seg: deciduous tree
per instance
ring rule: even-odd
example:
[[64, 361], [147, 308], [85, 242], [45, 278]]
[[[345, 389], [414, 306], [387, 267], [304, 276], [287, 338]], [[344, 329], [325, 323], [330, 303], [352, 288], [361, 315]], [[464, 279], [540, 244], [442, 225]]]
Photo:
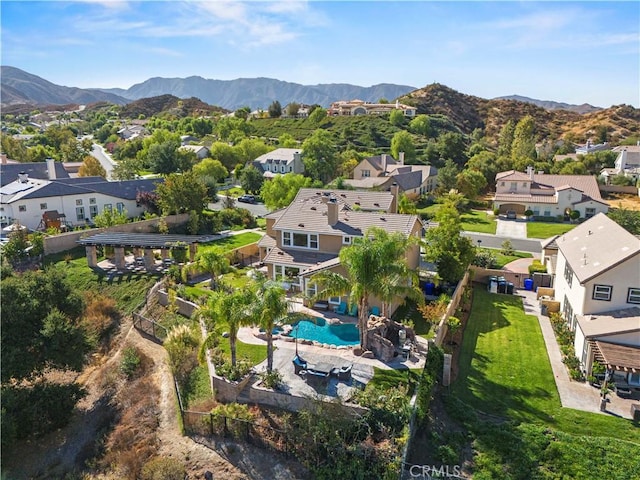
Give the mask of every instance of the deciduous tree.
[[84, 160], [78, 171], [78, 176], [84, 177], [93, 176], [98, 176], [106, 178], [106, 172], [105, 170], [97, 159], [91, 156], [87, 156]]
[[158, 204], [165, 215], [173, 213], [184, 213], [193, 210], [200, 214], [208, 202], [207, 189], [202, 180], [190, 171], [183, 174], [170, 174], [165, 181], [157, 186]]
[[299, 174], [289, 173], [284, 175], [277, 175], [272, 179], [262, 185], [261, 192], [261, 197], [268, 209], [275, 209], [282, 208], [289, 205], [293, 200], [301, 188], [307, 187], [311, 187], [313, 183], [311, 178]]
[[334, 141], [330, 133], [325, 130], [319, 129], [304, 141], [302, 148], [304, 152], [303, 161], [305, 168], [305, 173], [315, 180], [320, 180], [325, 185], [335, 174], [337, 163], [337, 153]]
[[392, 138], [390, 150], [393, 157], [398, 159], [400, 152], [404, 152], [406, 162], [410, 163], [415, 161], [416, 155], [415, 145], [410, 133], [402, 129], [402, 131], [396, 132]]

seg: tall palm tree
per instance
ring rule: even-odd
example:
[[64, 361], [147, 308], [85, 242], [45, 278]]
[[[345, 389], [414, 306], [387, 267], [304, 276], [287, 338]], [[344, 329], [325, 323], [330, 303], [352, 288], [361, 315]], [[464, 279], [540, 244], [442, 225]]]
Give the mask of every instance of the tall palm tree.
[[208, 249], [199, 252], [196, 256], [195, 261], [189, 268], [192, 271], [196, 270], [205, 272], [211, 276], [210, 287], [213, 291], [217, 289], [217, 277], [226, 271], [229, 267], [229, 260], [219, 249]]
[[289, 302], [287, 300], [284, 288], [277, 283], [267, 281], [259, 284], [255, 302], [252, 309], [254, 318], [258, 320], [257, 323], [265, 330], [267, 339], [267, 372], [270, 373], [273, 368], [273, 329], [278, 322], [283, 322], [287, 320], [291, 313]]
[[332, 271], [324, 271], [312, 276], [311, 280], [320, 286], [316, 298], [325, 298], [331, 296], [340, 296], [349, 294], [351, 304], [358, 304], [358, 323], [360, 339], [360, 344], [363, 350], [367, 349], [366, 335], [369, 306], [369, 297], [373, 295], [389, 303], [395, 296], [405, 291], [410, 273], [404, 256], [409, 243], [378, 228], [370, 228], [363, 238], [355, 239], [352, 246], [343, 248], [339, 255], [342, 267], [346, 270], [346, 276]]
[[242, 326], [250, 325], [253, 321], [251, 309], [256, 300], [255, 292], [249, 288], [245, 287], [230, 294], [221, 295], [218, 301], [218, 312], [222, 320], [225, 321], [228, 328], [231, 357], [231, 362], [234, 367], [236, 364], [236, 346], [238, 330]]

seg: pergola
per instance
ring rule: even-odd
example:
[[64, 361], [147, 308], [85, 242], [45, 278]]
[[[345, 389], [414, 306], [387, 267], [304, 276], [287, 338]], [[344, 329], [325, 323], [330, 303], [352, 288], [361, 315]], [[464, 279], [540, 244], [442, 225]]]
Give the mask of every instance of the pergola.
[[594, 343], [596, 347], [594, 354], [596, 360], [607, 366], [607, 368], [614, 370], [635, 373], [640, 371], [640, 348], [631, 346], [615, 344], [597, 340]]
[[125, 266], [125, 248], [132, 248], [136, 257], [143, 257], [145, 268], [150, 271], [155, 267], [154, 250], [160, 249], [163, 260], [169, 257], [169, 250], [174, 249], [189, 249], [189, 259], [193, 261], [197, 248], [198, 243], [203, 243], [210, 240], [207, 236], [187, 235], [132, 233], [110, 232], [97, 234], [78, 240], [77, 243], [85, 246], [87, 259], [89, 267], [94, 268], [98, 266], [96, 246], [103, 246], [114, 247], [115, 259], [115, 265], [118, 270], [123, 270]]

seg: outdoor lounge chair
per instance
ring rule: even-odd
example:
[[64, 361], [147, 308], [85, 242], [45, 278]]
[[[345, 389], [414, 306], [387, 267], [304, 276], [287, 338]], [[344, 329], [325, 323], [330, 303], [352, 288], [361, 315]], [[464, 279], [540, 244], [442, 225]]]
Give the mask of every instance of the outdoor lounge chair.
[[371, 306], [370, 313], [373, 315], [379, 316], [380, 315], [380, 311], [379, 307], [375, 306], [373, 306], [372, 308]]
[[345, 315], [347, 311], [347, 306], [346, 302], [340, 302], [339, 306], [335, 309], [335, 313], [342, 315]]
[[307, 370], [304, 372], [304, 376], [308, 384], [315, 386], [324, 386], [328, 383], [329, 377], [329, 373], [325, 372], [319, 372], [312, 370]]
[[353, 304], [349, 309], [348, 314], [350, 316], [357, 317], [358, 313], [358, 309], [357, 305]]
[[294, 373], [299, 375], [302, 371], [306, 371], [308, 366], [307, 362], [299, 356], [297, 355], [293, 358], [292, 362], [294, 366]]

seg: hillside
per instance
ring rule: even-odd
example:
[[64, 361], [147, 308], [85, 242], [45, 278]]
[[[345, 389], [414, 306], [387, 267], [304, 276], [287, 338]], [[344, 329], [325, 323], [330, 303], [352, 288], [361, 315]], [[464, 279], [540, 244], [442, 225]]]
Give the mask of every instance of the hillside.
[[540, 100], [518, 95], [511, 95], [507, 96], [495, 97], [494, 100], [514, 100], [527, 103], [531, 103], [533, 104], [549, 110], [566, 110], [582, 114], [601, 110], [603, 109], [586, 103], [579, 105], [569, 104], [562, 102], [558, 102], [547, 100]]
[[175, 96], [166, 94], [164, 95], [141, 99], [130, 103], [122, 107], [120, 114], [121, 117], [134, 119], [142, 115], [146, 117], [167, 115], [180, 118], [188, 116], [208, 116], [217, 113], [226, 113], [227, 111], [219, 107], [209, 105], [196, 98], [181, 99]]
[[612, 107], [585, 114], [560, 109], [549, 110], [531, 103], [514, 100], [495, 99], [491, 100], [464, 94], [443, 85], [435, 83], [414, 91], [405, 96], [399, 97], [401, 102], [415, 106], [420, 114], [438, 114], [447, 115], [464, 133], [470, 133], [476, 128], [484, 128], [488, 137], [495, 137], [506, 122], [510, 119], [516, 121], [527, 115], [531, 115], [535, 120], [538, 138], [546, 138], [559, 139], [570, 133], [578, 141], [583, 141], [594, 132], [595, 127], [602, 125], [607, 126], [611, 142], [640, 132], [640, 109], [624, 105]]
[[317, 104], [327, 107], [332, 101], [357, 98], [367, 101], [376, 101], [382, 98], [393, 99], [414, 89], [410, 86], [389, 84], [381, 84], [368, 87], [364, 87], [348, 84], [331, 84], [305, 85], [268, 78], [243, 78], [232, 80], [216, 80], [195, 76], [185, 78], [169, 78], [155, 77], [126, 89], [115, 89], [105, 90], [125, 97], [132, 100], [148, 97], [169, 94], [182, 98], [191, 97], [199, 98], [208, 103], [232, 110], [245, 106], [255, 109], [259, 108], [266, 109], [274, 100], [278, 100], [283, 106], [291, 102], [310, 104]]
[[87, 104], [102, 101], [106, 101], [121, 105], [127, 102], [124, 97], [94, 89], [84, 89], [57, 85], [37, 76], [10, 66], [1, 66], [0, 71], [1, 82], [0, 87], [0, 96], [2, 105], [22, 104], [43, 105], [53, 104], [57, 105], [68, 104]]

